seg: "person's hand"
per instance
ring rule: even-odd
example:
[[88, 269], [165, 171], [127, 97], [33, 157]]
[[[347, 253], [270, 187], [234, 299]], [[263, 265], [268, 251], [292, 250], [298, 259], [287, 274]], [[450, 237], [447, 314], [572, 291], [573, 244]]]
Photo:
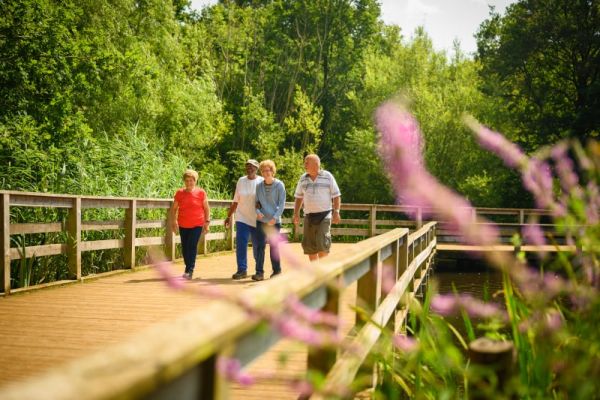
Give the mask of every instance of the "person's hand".
[[258, 220], [262, 220], [264, 217], [265, 216], [261, 213], [259, 213], [258, 212], [257, 217]]
[[230, 217], [226, 217], [225, 222], [224, 220], [224, 225], [226, 229], [229, 229], [230, 225], [231, 218]]
[[268, 225], [275, 225], [276, 223], [276, 222], [275, 218], [272, 218], [268, 223]]
[[173, 233], [176, 234], [178, 233], [178, 224], [175, 220], [172, 224], [171, 228]]
[[293, 221], [294, 225], [298, 225], [300, 221], [299, 215], [300, 214], [294, 213], [293, 217]]
[[210, 232], [210, 221], [206, 221], [208, 222], [205, 222], [203, 229], [203, 233], [207, 233]]
[[332, 219], [332, 223], [335, 224], [336, 224], [340, 223], [341, 219], [339, 211], [334, 210], [333, 212]]

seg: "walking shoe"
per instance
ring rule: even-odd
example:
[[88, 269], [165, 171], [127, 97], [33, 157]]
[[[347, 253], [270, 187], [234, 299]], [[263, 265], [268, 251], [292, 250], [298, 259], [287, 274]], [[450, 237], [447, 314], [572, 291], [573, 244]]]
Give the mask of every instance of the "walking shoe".
[[260, 281], [264, 280], [264, 275], [262, 274], [256, 274], [251, 276], [252, 280], [256, 281]]
[[282, 271], [274, 271], [270, 276], [270, 278], [273, 278], [282, 273], [280, 272]]
[[245, 272], [239, 272], [239, 271], [232, 275], [232, 279], [237, 280], [242, 279], [247, 277], [247, 273]]
[[190, 280], [192, 279], [192, 274], [188, 273], [184, 273], [182, 276], [183, 279]]

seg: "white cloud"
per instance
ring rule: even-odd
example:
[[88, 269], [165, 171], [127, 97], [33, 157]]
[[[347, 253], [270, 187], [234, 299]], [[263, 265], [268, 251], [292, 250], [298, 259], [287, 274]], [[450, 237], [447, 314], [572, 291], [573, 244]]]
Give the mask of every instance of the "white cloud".
[[408, 17], [421, 17], [425, 15], [435, 14], [440, 12], [440, 9], [436, 6], [429, 4], [422, 0], [408, 0], [407, 5], [406, 3], [405, 11]]

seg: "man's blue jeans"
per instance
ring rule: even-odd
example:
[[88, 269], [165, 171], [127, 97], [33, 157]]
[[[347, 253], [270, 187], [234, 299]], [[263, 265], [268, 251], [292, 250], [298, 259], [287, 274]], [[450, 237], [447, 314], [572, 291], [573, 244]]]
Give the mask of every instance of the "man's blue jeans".
[[185, 273], [193, 274], [197, 254], [197, 250], [198, 242], [202, 232], [202, 226], [191, 228], [185, 228], [179, 227], [179, 229], [181, 240], [182, 254], [184, 259], [185, 267]]
[[242, 222], [236, 221], [236, 250], [237, 272], [246, 272], [248, 268], [247, 257], [247, 249], [250, 238], [252, 242], [253, 254], [256, 261], [257, 258], [257, 251], [259, 244], [256, 228]]
[[[264, 275], [264, 266], [265, 252], [267, 241], [267, 236], [264, 230], [268, 225], [257, 220], [257, 229], [256, 227], [259, 243], [257, 247], [256, 258], [256, 273], [260, 275]], [[276, 245], [269, 245], [270, 249], [270, 255], [273, 273], [281, 273], [281, 268], [278, 245], [278, 241]], [[273, 225], [278, 235], [281, 228], [281, 223]]]

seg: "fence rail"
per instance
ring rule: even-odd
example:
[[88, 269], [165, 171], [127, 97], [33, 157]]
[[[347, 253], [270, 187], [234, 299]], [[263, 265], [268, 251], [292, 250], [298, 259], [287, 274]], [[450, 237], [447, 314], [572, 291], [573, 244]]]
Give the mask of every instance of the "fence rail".
[[[148, 246], [163, 246], [168, 260], [176, 257], [176, 245], [181, 242], [179, 236], [167, 229], [170, 225], [168, 210], [173, 202], [169, 199], [127, 198], [83, 196], [7, 191], [0, 191], [2, 204], [0, 208], [2, 255], [0, 262], [0, 295], [49, 285], [34, 285], [27, 288], [12, 288], [11, 261], [26, 258], [66, 255], [69, 268], [69, 278], [56, 283], [61, 284], [79, 281], [90, 276], [83, 276], [81, 256], [83, 252], [113, 249], [122, 249], [125, 269], [136, 268], [136, 248]], [[412, 206], [361, 204], [342, 204], [342, 212], [345, 217], [338, 226], [332, 228], [332, 235], [365, 238], [384, 233], [397, 227], [421, 228], [428, 210]], [[506, 239], [518, 231], [528, 218], [548, 215], [548, 211], [532, 209], [507, 209], [473, 208], [471, 215], [475, 218], [476, 214], [510, 219], [500, 223], [501, 233]], [[34, 207], [66, 209], [67, 214], [63, 221], [11, 223], [11, 210], [17, 207]], [[66, 238], [65, 242], [16, 247], [11, 247], [11, 236], [64, 232]], [[231, 228], [203, 235], [199, 244], [199, 252], [205, 255], [208, 251], [208, 242], [221, 241], [226, 249], [234, 249], [235, 231], [232, 224]], [[126, 217], [122, 220], [91, 221], [82, 219], [83, 209], [115, 208], [124, 210]], [[294, 203], [286, 203], [286, 214], [282, 221], [284, 225], [283, 232], [291, 234], [296, 241], [299, 237], [303, 226], [293, 226], [290, 212]], [[89, 241], [82, 240], [82, 232], [99, 232], [119, 231], [120, 238]], [[137, 218], [137, 212], [144, 209], [165, 209], [165, 217], [160, 220], [142, 220]], [[442, 225], [438, 230], [439, 242], [457, 242], [456, 237]], [[161, 236], [139, 237], [137, 232], [143, 229], [158, 229], [162, 231]], [[210, 200], [212, 209], [230, 208], [231, 200]], [[225, 220], [213, 219], [211, 226], [222, 228]], [[415, 217], [415, 221], [405, 219], [404, 212]], [[92, 274], [96, 277], [102, 274]]]

